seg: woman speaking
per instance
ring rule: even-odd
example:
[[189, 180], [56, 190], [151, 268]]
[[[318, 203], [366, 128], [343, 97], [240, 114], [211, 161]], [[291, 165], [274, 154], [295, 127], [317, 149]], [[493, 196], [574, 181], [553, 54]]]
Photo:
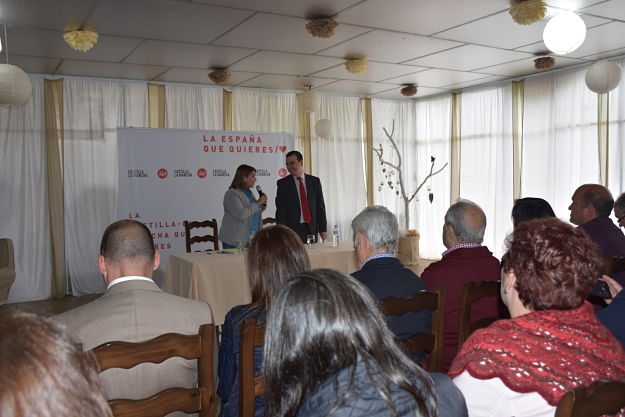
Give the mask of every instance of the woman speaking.
[[233, 180], [223, 199], [224, 213], [220, 233], [220, 237], [223, 249], [235, 248], [238, 242], [247, 243], [261, 227], [262, 223], [262, 211], [266, 208], [267, 200], [267, 196], [263, 194], [257, 200], [252, 193], [251, 189], [254, 185], [256, 181], [256, 169], [246, 164], [238, 166]]

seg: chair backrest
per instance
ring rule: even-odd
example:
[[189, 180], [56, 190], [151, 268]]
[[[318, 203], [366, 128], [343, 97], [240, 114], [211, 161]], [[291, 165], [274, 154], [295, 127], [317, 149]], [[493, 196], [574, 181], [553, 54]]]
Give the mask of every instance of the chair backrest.
[[443, 329], [444, 305], [446, 294], [446, 287], [438, 289], [435, 293], [426, 291], [419, 292], [408, 298], [390, 297], [381, 300], [381, 308], [383, 313], [388, 316], [400, 316], [406, 313], [413, 312], [415, 313], [424, 310], [428, 310], [432, 312], [432, 332], [414, 335], [401, 341], [405, 350], [411, 355], [424, 351], [429, 353], [429, 371], [440, 371], [443, 345]]
[[[213, 242], [214, 248], [215, 251], [219, 250], [219, 246], [218, 227], [216, 219], [210, 219], [212, 220], [198, 221], [184, 221], [185, 233], [185, 238], [186, 252], [188, 253], [192, 252], [191, 247], [193, 244], [203, 242]], [[199, 228], [207, 228], [209, 227], [213, 229], [213, 233], [195, 236], [192, 236], [192, 229]]]
[[16, 277], [13, 243], [11, 239], [7, 238], [0, 238], [0, 305], [5, 303], [10, 289]]
[[272, 217], [265, 217], [267, 218], [263, 218], [262, 223], [263, 226], [268, 225], [276, 224], [276, 219]]
[[206, 324], [201, 326], [197, 335], [187, 335], [168, 333], [144, 342], [136, 343], [116, 341], [105, 343], [93, 349], [101, 372], [111, 368], [129, 369], [143, 363], [160, 363], [172, 357], [181, 357], [185, 359], [197, 359], [198, 383], [198, 388], [172, 388], [164, 390], [148, 398], [139, 400], [113, 399], [108, 402], [115, 417], [161, 417], [175, 411], [181, 411], [187, 413], [194, 413], [199, 412], [200, 417], [214, 417], [216, 413], [214, 377], [213, 367], [214, 339], [215, 330], [213, 324]]
[[625, 271], [625, 256], [614, 256], [608, 261], [607, 266], [605, 270], [605, 274], [609, 276], [614, 276], [614, 274]]
[[465, 340], [477, 329], [484, 328], [488, 326], [499, 318], [499, 316], [488, 317], [475, 321], [471, 321], [471, 312], [473, 304], [484, 298], [492, 296], [499, 296], [500, 292], [500, 281], [473, 281], [468, 283], [463, 287], [460, 303], [459, 332], [458, 337], [458, 349], [460, 349]]
[[239, 369], [240, 396], [239, 411], [239, 417], [253, 417], [255, 413], [255, 397], [264, 395], [265, 387], [264, 376], [255, 376], [254, 363], [254, 350], [255, 348], [264, 346], [265, 324], [257, 325], [256, 319], [252, 318], [247, 318], [241, 323], [240, 334]]
[[605, 415], [612, 415], [616, 414], [621, 410], [625, 409], [625, 379], [620, 381], [599, 380], [586, 387], [582, 387], [568, 392], [561, 398], [555, 412], [555, 417], [597, 417]]

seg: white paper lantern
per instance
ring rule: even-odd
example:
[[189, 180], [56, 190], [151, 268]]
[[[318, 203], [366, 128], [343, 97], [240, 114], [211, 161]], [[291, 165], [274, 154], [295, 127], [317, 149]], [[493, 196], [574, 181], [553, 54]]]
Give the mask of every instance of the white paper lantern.
[[321, 101], [319, 96], [316, 92], [311, 89], [308, 89], [302, 92], [302, 103], [304, 111], [310, 113], [314, 113], [319, 109], [320, 105], [320, 101]]
[[5, 106], [18, 106], [27, 102], [32, 95], [32, 84], [30, 78], [23, 70], [16, 66], [8, 64], [0, 64], [0, 105]]
[[587, 71], [585, 78], [586, 86], [592, 91], [598, 93], [607, 93], [609, 92], [618, 86], [621, 80], [621, 68], [614, 62], [605, 60], [601, 60], [592, 65]]
[[559, 55], [565, 55], [571, 53], [581, 46], [585, 39], [586, 31], [585, 23], [579, 16], [574, 13], [569, 11], [565, 11], [560, 13], [549, 20], [544, 29], [543, 34], [543, 39], [546, 46], [549, 50]]
[[315, 127], [315, 133], [320, 137], [325, 138], [329, 138], [331, 130], [331, 121], [328, 119], [321, 119], [316, 122]]

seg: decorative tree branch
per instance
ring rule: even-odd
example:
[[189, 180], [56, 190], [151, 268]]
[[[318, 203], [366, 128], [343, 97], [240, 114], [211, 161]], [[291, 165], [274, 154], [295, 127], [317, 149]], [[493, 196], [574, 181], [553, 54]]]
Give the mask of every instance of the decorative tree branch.
[[[398, 146], [393, 138], [395, 126], [393, 119], [392, 126], [390, 134], [387, 129], [382, 128], [397, 156], [397, 163], [393, 163], [384, 158], [384, 151], [380, 143], [379, 148], [373, 148], [382, 166], [382, 170], [386, 177], [388, 186], [392, 191], [394, 188], [393, 183], [390, 179], [394, 174], [394, 169], [398, 175], [397, 183], [400, 189], [395, 191], [397, 195], [401, 195], [404, 202], [405, 216], [405, 227], [407, 231], [410, 223], [410, 215], [409, 206], [421, 189], [431, 177], [441, 172], [449, 163], [445, 163], [441, 168], [435, 170], [435, 157], [431, 155], [431, 163], [429, 172], [416, 189], [410, 196], [406, 191], [404, 183], [402, 165], [402, 158]], [[433, 195], [430, 191], [430, 203], [433, 199]], [[387, 174], [387, 167], [392, 169]], [[380, 186], [381, 187], [385, 184], [382, 182]]]

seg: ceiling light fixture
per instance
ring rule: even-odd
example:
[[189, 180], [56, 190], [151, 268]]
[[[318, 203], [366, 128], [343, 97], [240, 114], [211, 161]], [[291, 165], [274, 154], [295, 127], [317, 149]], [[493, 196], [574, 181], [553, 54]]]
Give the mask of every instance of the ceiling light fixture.
[[358, 58], [348, 58], [345, 64], [346, 70], [351, 73], [359, 74], [367, 70], [368, 66], [368, 63], [365, 57]]
[[604, 94], [609, 92], [617, 87], [621, 81], [622, 73], [619, 65], [611, 61], [601, 60], [589, 67], [585, 76], [585, 82], [588, 88], [595, 93]]
[[216, 84], [222, 84], [227, 82], [230, 78], [231, 74], [227, 69], [223, 68], [218, 68], [220, 69], [215, 69], [212, 71], [208, 73], [208, 78]]
[[551, 18], [544, 28], [543, 35], [543, 39], [546, 46], [549, 50], [559, 55], [565, 55], [571, 53], [581, 46], [585, 39], [586, 33], [586, 27], [584, 21], [576, 14], [566, 10]]
[[546, 3], [542, 0], [514, 0], [509, 12], [512, 18], [517, 24], [524, 25], [532, 24], [543, 19], [546, 13]]
[[534, 60], [534, 67], [539, 70], [547, 70], [552, 68], [555, 64], [555, 60], [553, 57], [547, 56], [542, 56], [535, 59]]
[[69, 31], [64, 33], [63, 37], [66, 43], [73, 49], [79, 52], [86, 52], [93, 48], [93, 47], [97, 42], [99, 37], [98, 33], [92, 30], [85, 29], [83, 30], [79, 30]]
[[308, 113], [314, 113], [319, 109], [320, 105], [320, 96], [314, 91], [310, 85], [306, 85], [305, 89], [302, 93], [302, 106], [304, 111]]
[[413, 84], [411, 84], [403, 87], [400, 91], [403, 96], [410, 97], [416, 95], [417, 91], [417, 86]]
[[335, 20], [329, 17], [321, 17], [312, 19], [306, 24], [306, 29], [313, 37], [324, 38], [329, 38], [334, 35], [334, 32], [338, 24]]
[[32, 83], [29, 76], [23, 70], [16, 66], [9, 64], [8, 44], [6, 27], [6, 23], [4, 26], [4, 32], [6, 52], [6, 64], [0, 64], [0, 105], [10, 107], [23, 105], [29, 100], [32, 95]]

